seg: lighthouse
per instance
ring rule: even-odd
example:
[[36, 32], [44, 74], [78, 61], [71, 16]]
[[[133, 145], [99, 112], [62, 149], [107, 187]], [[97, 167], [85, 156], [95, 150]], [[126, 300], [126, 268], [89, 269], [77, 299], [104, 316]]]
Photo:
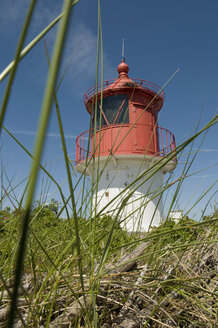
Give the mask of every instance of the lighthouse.
[[172, 156], [175, 148], [175, 137], [170, 131], [158, 125], [158, 113], [162, 108], [164, 100], [164, 93], [158, 85], [141, 79], [128, 78], [129, 67], [123, 58], [117, 68], [118, 74], [117, 79], [102, 82], [89, 89], [85, 94], [83, 99], [86, 109], [91, 116], [92, 127], [78, 136], [76, 142], [76, 168], [80, 173], [90, 175], [94, 180], [93, 185], [96, 189], [92, 201], [98, 213], [106, 213], [112, 216], [118, 215], [121, 227], [129, 232], [139, 232], [148, 231], [150, 227], [159, 225], [163, 217], [163, 205], [161, 189], [163, 185], [164, 175], [176, 167], [176, 158]]

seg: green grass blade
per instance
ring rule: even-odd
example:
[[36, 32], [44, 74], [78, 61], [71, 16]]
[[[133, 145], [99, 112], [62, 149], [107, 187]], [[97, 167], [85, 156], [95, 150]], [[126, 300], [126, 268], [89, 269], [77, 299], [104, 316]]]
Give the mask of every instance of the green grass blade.
[[2, 103], [0, 117], [0, 133], [2, 132], [1, 131], [5, 115], [9, 98], [11, 91], [12, 86], [15, 76], [19, 62], [20, 55], [30, 24], [30, 23], [34, 9], [36, 2], [36, 0], [32, 0], [30, 5], [28, 11], [20, 38], [18, 44], [15, 55], [14, 60], [14, 64], [11, 70], [10, 76], [7, 84], [4, 96]]
[[[21, 51], [20, 55], [19, 60], [22, 60], [30, 51], [51, 29], [56, 25], [63, 16], [64, 14], [64, 12], [63, 12], [58, 16], [41, 32]], [[13, 60], [4, 70], [0, 75], [0, 82], [2, 82], [7, 76], [12, 69], [14, 67], [15, 63]], [[78, 0], [73, 0], [71, 6], [73, 6], [80, 1]]]
[[[60, 193], [60, 195], [62, 199], [63, 203], [65, 203], [65, 198], [60, 185], [58, 183], [54, 178], [45, 168], [42, 164], [39, 164], [39, 166], [41, 169], [54, 183], [58, 189]], [[3, 126], [2, 128], [6, 131], [9, 136], [28, 154], [34, 161], [34, 157], [22, 143], [10, 132], [7, 128]], [[67, 216], [69, 220], [69, 214], [67, 208], [68, 207], [65, 207]]]
[[63, 10], [64, 14], [59, 27], [54, 49], [51, 67], [48, 78], [43, 101], [40, 121], [38, 131], [37, 139], [35, 149], [35, 159], [32, 166], [30, 177], [30, 182], [27, 197], [24, 217], [23, 218], [23, 222], [22, 231], [17, 259], [14, 286], [9, 316], [8, 327], [11, 328], [13, 327], [14, 317], [16, 306], [18, 291], [19, 284], [21, 275], [24, 256], [26, 242], [31, 208], [36, 182], [37, 180], [38, 170], [42, 153], [45, 136], [49, 118], [52, 104], [53, 93], [61, 60], [62, 51], [69, 21], [70, 18], [71, 0], [65, 0]]
[[[84, 291], [83, 277], [82, 266], [82, 259], [80, 247], [80, 241], [79, 230], [77, 213], [75, 199], [74, 194], [74, 190], [71, 175], [69, 162], [67, 153], [67, 149], [65, 140], [63, 127], [62, 123], [61, 118], [58, 101], [55, 89], [53, 91], [53, 96], [56, 109], [56, 113], [58, 121], [62, 144], [63, 152], [65, 161], [65, 165], [67, 173], [68, 181], [70, 192], [70, 196], [72, 204], [73, 213], [73, 217], [75, 226], [76, 241], [78, 260], [78, 264], [81, 282], [82, 290]], [[45, 47], [48, 63], [48, 64], [50, 68], [50, 63], [47, 48]]]

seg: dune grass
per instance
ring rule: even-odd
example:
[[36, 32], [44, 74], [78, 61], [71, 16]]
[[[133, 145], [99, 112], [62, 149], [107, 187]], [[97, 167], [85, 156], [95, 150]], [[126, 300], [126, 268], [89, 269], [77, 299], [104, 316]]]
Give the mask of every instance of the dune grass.
[[[186, 215], [211, 189], [213, 185], [209, 187], [199, 199], [189, 206], [183, 219], [177, 224], [168, 218], [159, 228], [153, 228], [146, 234], [129, 234], [120, 228], [120, 219], [127, 203], [135, 189], [153, 176], [175, 157], [186, 157], [186, 162], [181, 176], [167, 179], [161, 189], [156, 191], [155, 197], [176, 186], [168, 211], [172, 210], [181, 194], [184, 181], [190, 176], [190, 169], [199, 151], [192, 151], [195, 139], [204, 138], [205, 133], [217, 123], [217, 116], [177, 147], [175, 151], [161, 159], [146, 171], [140, 174], [132, 184], [132, 192], [128, 193], [129, 186], [110, 202], [115, 202], [123, 195], [116, 213], [104, 214], [105, 208], [99, 212], [97, 204], [92, 202], [97, 192], [98, 184], [101, 174], [98, 157], [95, 159], [90, 183], [84, 175], [79, 176], [76, 185], [73, 185], [74, 168], [68, 156], [58, 99], [58, 90], [64, 75], [57, 81], [71, 11], [77, 1], [65, 0], [63, 4], [63, 12], [31, 42], [29, 46], [22, 50], [36, 1], [31, 3], [13, 62], [1, 74], [2, 81], [9, 74], [0, 115], [0, 126], [32, 160], [32, 165], [26, 181], [23, 195], [17, 199], [16, 192], [17, 185], [13, 185], [13, 181], [8, 180], [7, 187], [1, 190], [1, 204], [6, 199], [10, 201], [12, 209], [1, 209], [0, 233], [1, 237], [0, 246], [0, 327], [13, 327], [14, 323], [23, 327], [57, 327], [61, 327], [67, 317], [69, 327], [101, 327], [118, 323], [126, 318], [137, 318], [140, 327], [215, 327], [217, 318], [214, 305], [216, 296], [214, 273], [217, 265], [215, 251], [217, 228], [217, 211], [212, 217], [200, 216], [198, 222], [192, 221]], [[45, 89], [34, 150], [32, 154], [3, 124], [12, 85], [20, 61], [26, 53], [31, 56], [31, 49], [59, 19], [60, 23], [51, 60], [46, 49], [49, 71]], [[65, 196], [55, 177], [41, 163], [41, 159], [51, 108], [53, 102], [55, 104], [70, 194]], [[34, 203], [34, 195], [39, 169], [45, 173], [47, 187], [51, 181], [60, 193], [61, 204], [50, 198], [42, 202]], [[103, 75], [103, 45], [100, 8], [100, 1], [98, 7], [98, 33], [96, 75], [96, 85], [98, 84], [99, 66], [101, 71], [101, 82]], [[125, 258], [143, 244], [147, 252], [136, 256], [134, 263], [135, 267], [131, 271], [119, 272]], [[73, 304], [77, 306], [77, 316], [68, 313]], [[1, 179], [7, 174], [2, 166]], [[79, 201], [74, 195], [81, 189]], [[61, 217], [65, 211], [67, 219]], [[188, 152], [188, 156], [184, 156], [182, 152]], [[97, 170], [97, 180], [93, 173]], [[95, 120], [94, 135], [97, 129]], [[98, 111], [96, 105], [92, 111]], [[91, 159], [87, 158], [87, 166]]]

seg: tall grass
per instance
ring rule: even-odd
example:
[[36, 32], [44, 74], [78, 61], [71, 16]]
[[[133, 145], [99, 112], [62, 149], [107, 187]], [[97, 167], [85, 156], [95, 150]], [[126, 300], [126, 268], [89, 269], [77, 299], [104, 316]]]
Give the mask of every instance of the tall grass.
[[[90, 327], [101, 327], [112, 311], [111, 308], [122, 307], [128, 297], [129, 290], [125, 278], [121, 277], [115, 282], [120, 286], [114, 295], [110, 288], [99, 296], [102, 280], [108, 272], [108, 263], [117, 263], [113, 269], [118, 271], [122, 255], [126, 254], [142, 243], [146, 242], [147, 248], [145, 253], [137, 258], [138, 264], [143, 264], [140, 288], [138, 280], [138, 271], [133, 272], [132, 282], [144, 303], [148, 301], [152, 304], [146, 313], [143, 327], [149, 326], [150, 322], [169, 327], [169, 323], [164, 323], [161, 312], [164, 302], [177, 293], [187, 302], [194, 302], [196, 327], [200, 326], [202, 320], [212, 327], [215, 320], [213, 305], [208, 306], [208, 295], [214, 298], [215, 292], [206, 287], [204, 273], [193, 278], [191, 274], [197, 272], [196, 266], [208, 251], [215, 243], [217, 217], [208, 218], [198, 223], [185, 219], [177, 226], [169, 219], [161, 226], [143, 235], [130, 235], [120, 229], [119, 223], [128, 219], [124, 217], [125, 207], [135, 190], [142, 184], [149, 180], [171, 160], [176, 156], [182, 158], [184, 150], [189, 152], [181, 175], [175, 179], [167, 179], [160, 190], [156, 190], [153, 197], [162, 196], [164, 192], [175, 186], [175, 191], [168, 209], [168, 214], [174, 207], [180, 195], [184, 182], [190, 175], [189, 170], [199, 151], [192, 152], [196, 138], [204, 138], [205, 133], [217, 123], [217, 116], [181, 144], [166, 157], [162, 158], [146, 171], [138, 174], [137, 178], [103, 209], [98, 212], [97, 193], [99, 180], [102, 174], [98, 156], [93, 162], [90, 183], [85, 175], [81, 175], [74, 186], [72, 178], [76, 173], [68, 156], [57, 93], [63, 77], [57, 81], [66, 35], [73, 6], [77, 1], [65, 0], [63, 4], [63, 12], [47, 27], [23, 50], [22, 49], [34, 9], [35, 1], [31, 2], [13, 62], [1, 73], [1, 80], [9, 75], [0, 113], [0, 126], [33, 161], [23, 194], [19, 199], [16, 195], [16, 185], [8, 179], [7, 188], [1, 189], [1, 202], [7, 199], [14, 209], [10, 212], [2, 209], [1, 213], [9, 216], [1, 228], [3, 232], [1, 242], [0, 262], [1, 266], [0, 277], [1, 294], [0, 303], [2, 310], [9, 301], [3, 325], [12, 328], [16, 319], [25, 327], [48, 327], [60, 315], [64, 315], [71, 303], [77, 301], [77, 306], [84, 307], [84, 312], [79, 312], [73, 323], [75, 327], [85, 326]], [[20, 61], [26, 54], [31, 55], [31, 49], [59, 19], [60, 23], [51, 60], [46, 49], [49, 71], [44, 93], [37, 135], [33, 154], [3, 125], [14, 77]], [[66, 196], [53, 175], [40, 163], [53, 101], [55, 103], [70, 194]], [[51, 207], [51, 199], [34, 206], [34, 196], [39, 168], [47, 177], [47, 188], [51, 180], [58, 189], [62, 201], [61, 206]], [[96, 76], [96, 85], [98, 84], [99, 68], [101, 68], [101, 82], [103, 75], [103, 43], [100, 10], [100, 2], [98, 2], [98, 34]], [[188, 322], [194, 314], [187, 312], [182, 318], [179, 300], [178, 305], [178, 320]], [[118, 204], [117, 211], [106, 218], [104, 213], [114, 201]], [[31, 276], [30, 293], [25, 284], [25, 274]], [[211, 185], [199, 199], [190, 206], [190, 210], [212, 189]], [[7, 177], [2, 165], [1, 177], [2, 188]], [[165, 316], [174, 323], [175, 319], [169, 311], [164, 310]], [[202, 301], [197, 300], [192, 290], [202, 293]], [[82, 191], [77, 200], [75, 195], [80, 187]], [[62, 221], [61, 216], [65, 210], [67, 219]], [[111, 277], [109, 285], [113, 286], [115, 278]], [[131, 273], [126, 273], [127, 280], [131, 278]], [[97, 129], [95, 120], [94, 127], [94, 137]], [[86, 158], [87, 167], [92, 159]], [[113, 303], [108, 307], [108, 298]], [[97, 105], [91, 110], [97, 112]], [[106, 166], [112, 156], [108, 156]], [[115, 294], [118, 299], [111, 300]], [[169, 272], [165, 278], [164, 271]], [[190, 257], [185, 261], [186, 254]], [[18, 233], [20, 238], [14, 238]], [[190, 262], [194, 257], [195, 263]], [[19, 293], [23, 295], [21, 300]], [[132, 191], [128, 192], [131, 186]]]

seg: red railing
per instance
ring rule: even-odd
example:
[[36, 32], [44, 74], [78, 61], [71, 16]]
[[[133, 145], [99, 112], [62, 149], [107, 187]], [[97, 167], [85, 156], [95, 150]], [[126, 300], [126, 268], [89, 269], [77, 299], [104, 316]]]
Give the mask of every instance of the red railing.
[[[158, 126], [154, 128], [154, 132], [151, 137], [155, 140], [154, 144], [154, 148], [152, 152], [147, 152], [145, 149], [144, 153], [155, 156], [159, 156], [163, 157], [174, 151], [175, 147], [175, 138], [173, 134], [168, 130], [164, 128]], [[87, 130], [79, 135], [76, 140], [76, 164], [91, 158], [93, 152], [92, 145], [91, 141], [94, 135], [92, 131]], [[129, 124], [117, 125], [111, 125], [102, 127], [101, 130], [102, 133], [107, 130], [117, 129], [122, 128], [128, 128], [129, 131], [132, 126], [133, 125]], [[127, 137], [128, 137], [130, 143], [133, 144], [133, 134], [128, 133]], [[141, 150], [140, 152], [136, 149], [132, 149], [130, 153], [135, 154], [143, 153]], [[99, 133], [98, 129], [95, 134]], [[156, 142], [156, 138], [158, 138], [158, 142]], [[96, 150], [96, 157], [98, 152]], [[108, 149], [108, 154], [110, 152]], [[127, 153], [129, 154], [129, 149]], [[113, 147], [113, 144], [110, 145]]]
[[[118, 84], [121, 80], [119, 79], [113, 79], [101, 82], [100, 82], [96, 85], [92, 87], [87, 90], [83, 97], [84, 104], [93, 96], [97, 93], [98, 94], [99, 93], [107, 87], [109, 86], [116, 81], [117, 81]], [[164, 102], [165, 94], [164, 96], [164, 92], [161, 88], [161, 87], [154, 83], [145, 80], [137, 79], [133, 79], [135, 78], [131, 79], [136, 85], [136, 87], [140, 87], [146, 90], [148, 90], [154, 93], [159, 95], [162, 99]], [[128, 86], [128, 85], [124, 87], [127, 88], [133, 88], [132, 86]]]

